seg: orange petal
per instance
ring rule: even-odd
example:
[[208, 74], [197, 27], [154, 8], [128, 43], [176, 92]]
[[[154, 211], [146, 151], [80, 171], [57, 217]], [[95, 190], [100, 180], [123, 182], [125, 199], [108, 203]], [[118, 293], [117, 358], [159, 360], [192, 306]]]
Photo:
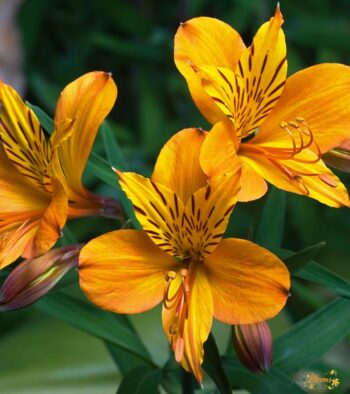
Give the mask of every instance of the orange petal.
[[28, 107], [24, 103], [14, 89], [0, 81], [0, 101], [2, 105], [0, 120], [0, 133], [2, 144], [7, 155], [18, 171], [22, 174], [36, 187], [45, 189], [45, 182], [44, 178], [48, 162], [47, 151], [48, 147], [40, 124], [34, 112]]
[[203, 372], [201, 366], [204, 354], [203, 345], [207, 339], [211, 329], [212, 324], [213, 304], [210, 286], [202, 266], [192, 267], [189, 274], [193, 280], [189, 290], [188, 309], [187, 317], [185, 321], [182, 336], [178, 332], [174, 333], [173, 327], [178, 326], [177, 304], [172, 308], [163, 307], [162, 317], [164, 330], [175, 353], [175, 357], [187, 371], [191, 372], [201, 384], [203, 377]]
[[[55, 133], [52, 137], [53, 142], [57, 141], [61, 142], [57, 150], [62, 169], [62, 173], [55, 167], [56, 175], [60, 180], [67, 190], [69, 198], [76, 193], [83, 196], [85, 192], [81, 182], [81, 178], [97, 132], [100, 125], [112, 108], [117, 96], [117, 88], [110, 74], [103, 72], [91, 72], [86, 74], [69, 84], [62, 92], [57, 104], [55, 116]], [[66, 126], [69, 120], [73, 121], [72, 129]], [[70, 133], [67, 139], [65, 133]]]
[[261, 176], [250, 167], [248, 163], [244, 162], [242, 168], [242, 170], [240, 182], [241, 188], [238, 193], [237, 197], [239, 202], [246, 202], [258, 199], [267, 193], [268, 187], [266, 182], [262, 176]]
[[277, 160], [269, 158], [262, 153], [253, 152], [248, 149], [246, 145], [240, 157], [244, 163], [248, 165], [258, 174], [272, 184], [281, 189], [310, 197], [332, 207], [349, 206], [349, 197], [345, 187], [341, 182], [326, 166], [322, 160], [312, 163], [316, 159], [316, 155], [311, 151], [306, 149], [295, 158], [303, 160], [306, 162], [299, 162], [295, 160]]
[[68, 208], [68, 200], [64, 189], [58, 180], [53, 178], [51, 181], [53, 191], [52, 194], [52, 200], [50, 204], [43, 214], [40, 220], [34, 237], [27, 245], [22, 255], [24, 257], [28, 259], [33, 258], [46, 252], [53, 246], [61, 235], [61, 230], [64, 226], [67, 218]]
[[175, 37], [175, 52], [174, 54], [176, 66], [185, 78], [187, 82], [193, 99], [199, 109], [208, 120], [213, 124], [222, 118], [222, 114], [218, 110], [216, 106], [203, 90], [200, 80], [193, 69], [193, 67], [199, 67], [205, 65], [212, 65], [216, 67], [223, 67], [234, 70], [237, 64], [238, 60], [245, 48], [245, 46], [239, 34], [233, 28], [221, 21], [213, 18], [203, 17], [192, 19], [180, 25]]
[[350, 138], [350, 67], [339, 64], [321, 64], [303, 70], [288, 78], [282, 94], [276, 106], [262, 125], [258, 134], [254, 139], [255, 143], [260, 144], [281, 143], [290, 146], [290, 140], [286, 132], [280, 126], [281, 122], [293, 121], [297, 118], [303, 118], [312, 132], [315, 140], [322, 153], [326, 152], [344, 142]]
[[205, 262], [207, 269], [207, 275], [212, 291], [215, 318], [225, 323], [232, 324], [253, 324], [274, 317], [284, 306], [288, 297], [290, 285], [290, 275], [286, 267], [277, 257], [267, 250], [249, 241], [237, 239], [224, 239], [219, 245], [213, 254], [208, 256]]
[[163, 299], [166, 272], [173, 269], [175, 264], [171, 257], [156, 247], [144, 232], [135, 230], [117, 230], [103, 235], [90, 241], [82, 250], [80, 254], [79, 269], [80, 286], [91, 301], [102, 308], [118, 313], [138, 313], [143, 312], [157, 305]]
[[234, 128], [229, 121], [223, 121], [215, 124], [207, 136], [203, 144], [200, 154], [200, 163], [203, 170], [209, 178], [215, 178], [216, 176], [220, 176], [226, 173], [233, 173], [239, 170], [241, 166], [241, 163], [236, 153], [236, 150], [238, 146], [235, 136]]
[[162, 185], [140, 175], [132, 173], [116, 171], [119, 177], [121, 187], [133, 204], [136, 216], [146, 233], [148, 234], [155, 244], [173, 256], [182, 256], [183, 235], [180, 231], [185, 220], [184, 213], [184, 206], [182, 200], [173, 191]]
[[9, 229], [2, 229], [0, 235], [0, 269], [5, 267], [12, 263], [23, 254], [23, 252], [34, 236], [38, 226], [39, 220], [28, 220], [21, 223], [17, 223]]
[[195, 191], [206, 184], [207, 178], [201, 169], [199, 162], [199, 156], [201, 148], [207, 133], [199, 129], [192, 128], [183, 130], [175, 134], [163, 147], [158, 157], [152, 176], [152, 180], [165, 186], [177, 194], [185, 204]]

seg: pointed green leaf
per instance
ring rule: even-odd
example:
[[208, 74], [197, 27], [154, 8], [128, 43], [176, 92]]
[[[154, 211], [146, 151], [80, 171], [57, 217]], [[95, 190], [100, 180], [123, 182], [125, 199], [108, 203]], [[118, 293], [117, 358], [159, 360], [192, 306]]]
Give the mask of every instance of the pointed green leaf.
[[290, 377], [278, 369], [276, 368], [271, 368], [266, 374], [253, 374], [243, 367], [237, 359], [228, 356], [223, 359], [224, 368], [232, 386], [239, 386], [247, 390], [253, 394], [279, 394], [283, 393], [294, 394], [298, 394], [305, 393]]
[[203, 366], [204, 369], [216, 384], [221, 394], [231, 394], [231, 388], [222, 365], [218, 349], [214, 338], [211, 332], [208, 338], [204, 345], [204, 354], [205, 354]]
[[350, 301], [343, 299], [337, 299], [300, 321], [289, 329], [286, 333], [279, 337], [274, 342], [274, 361], [273, 365], [286, 373], [292, 373], [306, 367], [311, 364], [344, 338], [350, 333]]
[[275, 248], [280, 247], [282, 241], [283, 235], [286, 201], [286, 194], [284, 191], [271, 187], [263, 210], [256, 236], [255, 242], [267, 248]]
[[297, 272], [313, 259], [316, 257], [320, 250], [326, 246], [326, 242], [321, 242], [311, 246], [307, 248], [301, 250], [283, 259], [289, 270], [292, 274]]
[[123, 379], [118, 389], [117, 394], [129, 394], [131, 393], [136, 394], [155, 393], [159, 392], [158, 388], [160, 384], [162, 375], [162, 370], [157, 368], [153, 368], [149, 366], [141, 366], [131, 370]]

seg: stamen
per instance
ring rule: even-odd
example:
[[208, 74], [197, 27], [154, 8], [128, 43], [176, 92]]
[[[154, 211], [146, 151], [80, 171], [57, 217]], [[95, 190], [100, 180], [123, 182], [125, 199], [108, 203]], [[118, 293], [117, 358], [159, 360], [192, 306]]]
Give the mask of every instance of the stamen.
[[330, 176], [331, 175], [325, 174], [319, 174], [319, 179], [325, 183], [329, 186], [335, 188], [338, 186], [338, 181]]

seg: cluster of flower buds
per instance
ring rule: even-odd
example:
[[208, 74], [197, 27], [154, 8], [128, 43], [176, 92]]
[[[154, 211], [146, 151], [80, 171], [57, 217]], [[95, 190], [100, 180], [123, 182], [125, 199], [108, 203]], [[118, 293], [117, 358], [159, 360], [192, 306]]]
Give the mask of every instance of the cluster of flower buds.
[[70, 245], [52, 250], [42, 256], [32, 259], [22, 261], [8, 276], [0, 289], [0, 311], [9, 311], [25, 307], [33, 303], [43, 296], [54, 287], [57, 282], [72, 268], [77, 266], [79, 253], [82, 245]]

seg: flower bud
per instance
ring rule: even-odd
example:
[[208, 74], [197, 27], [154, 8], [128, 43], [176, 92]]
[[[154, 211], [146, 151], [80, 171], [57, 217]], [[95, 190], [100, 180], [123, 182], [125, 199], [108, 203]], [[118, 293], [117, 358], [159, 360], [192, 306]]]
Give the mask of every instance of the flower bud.
[[270, 367], [272, 363], [272, 336], [268, 325], [265, 320], [258, 323], [233, 326], [233, 343], [237, 356], [246, 368], [255, 373], [262, 373], [267, 371]]
[[323, 161], [328, 165], [337, 169], [344, 172], [350, 173], [350, 139], [338, 147], [329, 151], [322, 156]]
[[33, 259], [24, 260], [13, 269], [4, 282], [0, 290], [0, 311], [8, 311], [22, 308], [31, 304], [46, 294], [65, 274], [70, 269], [77, 265], [79, 253], [82, 245], [71, 245], [52, 250], [41, 256]]

